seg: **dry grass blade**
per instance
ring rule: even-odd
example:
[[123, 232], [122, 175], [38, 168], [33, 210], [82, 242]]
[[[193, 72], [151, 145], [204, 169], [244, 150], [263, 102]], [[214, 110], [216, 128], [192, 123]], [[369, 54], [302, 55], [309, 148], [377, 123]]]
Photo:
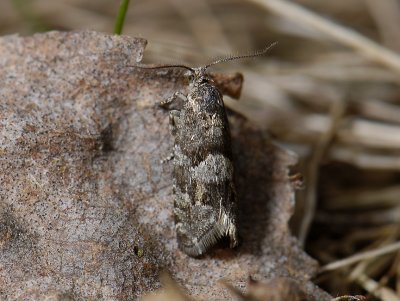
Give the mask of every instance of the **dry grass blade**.
[[320, 273], [337, 269], [353, 264], [359, 261], [368, 259], [383, 255], [390, 253], [395, 252], [400, 250], [400, 241], [395, 243], [394, 243], [377, 249], [368, 251], [358, 254], [356, 254], [347, 258], [333, 262], [322, 267], [321, 267], [319, 271]]
[[387, 287], [381, 287], [377, 282], [370, 278], [365, 275], [361, 275], [357, 280], [357, 284], [358, 282], [363, 288], [374, 296], [383, 300], [390, 301], [399, 301], [400, 299], [395, 291]]
[[369, 9], [370, 14], [374, 19], [379, 29], [379, 31], [383, 39], [385, 45], [394, 50], [400, 51], [400, 42], [398, 28], [400, 28], [400, 5], [399, 1], [395, 0], [388, 0], [379, 2], [374, 0], [367, 0], [366, 3]]
[[160, 278], [163, 288], [163, 289], [153, 293], [148, 294], [141, 299], [141, 301], [194, 301], [186, 295], [181, 288], [175, 281], [168, 272], [164, 271], [161, 275]]
[[332, 140], [336, 134], [341, 118], [345, 111], [345, 105], [343, 101], [338, 100], [332, 104], [331, 115], [331, 126], [321, 137], [314, 149], [313, 155], [312, 155], [309, 166], [308, 181], [306, 195], [306, 202], [304, 216], [300, 226], [299, 237], [301, 243], [304, 244], [306, 240], [309, 230], [309, 228], [314, 218], [316, 207], [316, 199], [320, 164]]
[[396, 53], [386, 48], [356, 32], [348, 28], [327, 20], [296, 4], [283, 0], [250, 0], [261, 5], [271, 11], [302, 25], [309, 26], [320, 31], [330, 38], [339, 42], [358, 51], [362, 54], [367, 56], [372, 60], [382, 63], [388, 67], [400, 72], [400, 56]]
[[363, 301], [367, 299], [363, 296], [359, 295], [354, 296], [348, 295], [343, 295], [345, 296], [340, 296], [333, 299], [330, 301]]
[[187, 5], [186, 1], [180, 0], [168, 0], [183, 17], [189, 25], [191, 30], [197, 41], [197, 45], [208, 48], [215, 45], [220, 45], [220, 49], [217, 50], [223, 49], [225, 53], [233, 50], [223, 31], [222, 27], [218, 18], [214, 16], [209, 4], [208, 1], [194, 1], [191, 5]]

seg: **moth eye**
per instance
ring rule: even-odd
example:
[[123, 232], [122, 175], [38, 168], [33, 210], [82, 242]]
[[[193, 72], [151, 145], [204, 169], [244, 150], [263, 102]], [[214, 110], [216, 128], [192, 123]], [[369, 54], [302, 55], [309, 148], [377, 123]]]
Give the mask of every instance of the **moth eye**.
[[188, 78], [191, 83], [194, 79], [194, 75], [192, 74], [190, 74]]

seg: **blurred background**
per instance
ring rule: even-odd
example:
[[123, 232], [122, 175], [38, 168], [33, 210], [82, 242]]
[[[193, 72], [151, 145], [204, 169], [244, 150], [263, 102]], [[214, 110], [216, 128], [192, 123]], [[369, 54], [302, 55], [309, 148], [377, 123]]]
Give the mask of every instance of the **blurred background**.
[[[400, 300], [400, 91], [400, 0], [356, 0], [328, 1], [306, 0], [291, 1], [277, 0], [145, 0], [131, 1], [122, 34], [145, 38], [149, 42], [144, 61], [150, 63], [183, 63], [192, 66], [203, 65], [217, 57], [260, 49], [277, 40], [277, 45], [264, 57], [218, 65], [214, 68], [223, 72], [240, 71], [246, 77], [240, 102], [226, 98], [226, 106], [243, 114], [264, 129], [279, 144], [297, 153], [300, 159], [299, 165], [293, 168], [292, 174], [299, 172], [304, 176], [304, 187], [298, 191], [296, 211], [292, 219], [292, 230], [309, 254], [318, 260], [322, 266], [321, 271], [314, 281], [335, 296], [347, 294], [362, 294], [373, 300]], [[37, 32], [53, 30], [93, 30], [112, 33], [120, 1], [100, 0], [0, 0], [0, 31], [2, 35], [12, 34], [29, 35]]]

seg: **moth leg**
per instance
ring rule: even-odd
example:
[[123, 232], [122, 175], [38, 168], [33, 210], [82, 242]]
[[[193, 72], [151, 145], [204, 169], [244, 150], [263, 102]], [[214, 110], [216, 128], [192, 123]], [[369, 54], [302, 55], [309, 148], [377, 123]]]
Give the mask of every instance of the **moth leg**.
[[[171, 110], [169, 113], [169, 124], [172, 135], [175, 135], [176, 131], [176, 123], [180, 116], [180, 111], [178, 110]], [[161, 160], [160, 161], [162, 164], [166, 162], [171, 161], [175, 156], [174, 152], [173, 152]]]
[[159, 104], [161, 107], [168, 108], [169, 105], [177, 99], [179, 98], [184, 101], [188, 100], [187, 99], [186, 95], [181, 92], [177, 91], [171, 96], [165, 100], [161, 102]]
[[169, 113], [169, 120], [170, 130], [173, 136], [175, 136], [177, 129], [177, 123], [180, 117], [180, 111], [178, 110], [171, 110]]
[[174, 153], [170, 153], [168, 156], [160, 160], [160, 163], [163, 164], [172, 160], [174, 157], [175, 156]]

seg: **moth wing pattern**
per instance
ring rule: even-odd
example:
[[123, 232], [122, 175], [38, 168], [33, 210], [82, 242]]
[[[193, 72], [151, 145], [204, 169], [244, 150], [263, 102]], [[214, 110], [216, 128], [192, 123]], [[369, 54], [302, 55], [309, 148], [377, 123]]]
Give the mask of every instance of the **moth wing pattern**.
[[229, 126], [221, 94], [215, 86], [203, 78], [203, 84], [195, 81], [195, 85], [188, 95], [179, 113], [175, 111], [170, 111], [170, 123], [171, 131], [175, 139], [173, 165], [174, 163], [174, 189], [175, 193], [174, 210], [175, 224], [179, 248], [188, 255], [195, 257], [200, 256], [225, 237], [229, 239], [231, 247], [235, 247], [238, 243], [236, 227], [236, 197], [233, 179], [233, 167]]

